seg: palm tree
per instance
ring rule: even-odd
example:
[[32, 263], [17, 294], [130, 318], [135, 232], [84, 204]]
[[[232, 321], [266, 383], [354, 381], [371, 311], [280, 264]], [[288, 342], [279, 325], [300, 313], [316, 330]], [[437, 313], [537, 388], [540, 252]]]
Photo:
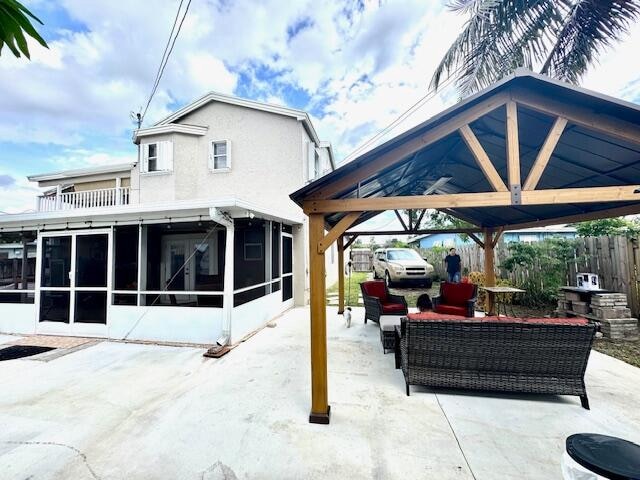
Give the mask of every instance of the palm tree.
[[16, 0], [0, 0], [0, 56], [2, 53], [2, 49], [6, 45], [13, 54], [19, 58], [23, 54], [30, 59], [30, 54], [25, 34], [33, 38], [44, 47], [48, 48], [47, 43], [38, 33], [32, 25], [30, 18], [41, 24], [43, 23], [25, 7]]
[[630, 25], [640, 17], [640, 0], [451, 0], [448, 6], [452, 11], [469, 15], [465, 28], [446, 52], [432, 78], [431, 87], [436, 89], [448, 78], [453, 77], [462, 96], [466, 96], [487, 86], [520, 67], [539, 69], [541, 73], [572, 83], [578, 83], [590, 65], [595, 62], [604, 49], [622, 38], [627, 32]]

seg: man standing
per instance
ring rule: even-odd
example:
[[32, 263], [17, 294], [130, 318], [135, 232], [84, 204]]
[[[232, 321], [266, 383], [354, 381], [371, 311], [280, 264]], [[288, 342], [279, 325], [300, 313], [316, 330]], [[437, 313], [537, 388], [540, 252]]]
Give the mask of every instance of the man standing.
[[445, 258], [444, 261], [446, 265], [446, 269], [449, 282], [454, 283], [459, 283], [461, 279], [461, 258], [456, 252], [456, 248], [451, 248], [448, 254]]

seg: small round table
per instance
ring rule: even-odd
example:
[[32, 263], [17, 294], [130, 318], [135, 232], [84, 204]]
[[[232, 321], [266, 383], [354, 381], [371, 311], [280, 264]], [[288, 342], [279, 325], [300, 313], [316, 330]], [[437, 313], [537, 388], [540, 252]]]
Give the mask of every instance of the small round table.
[[612, 480], [635, 480], [640, 479], [640, 445], [619, 438], [598, 434], [584, 433], [569, 436], [566, 441], [566, 451], [571, 458], [586, 469], [596, 474]]

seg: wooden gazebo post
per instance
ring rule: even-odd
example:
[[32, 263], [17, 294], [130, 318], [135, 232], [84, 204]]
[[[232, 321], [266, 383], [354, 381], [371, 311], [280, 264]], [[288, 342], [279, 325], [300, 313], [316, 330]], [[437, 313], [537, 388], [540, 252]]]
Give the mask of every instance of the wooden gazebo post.
[[312, 423], [329, 424], [330, 415], [330, 408], [328, 404], [327, 371], [326, 303], [325, 276], [325, 259], [324, 250], [317, 247], [324, 237], [324, 214], [309, 214], [309, 269], [310, 291], [310, 305], [311, 367], [311, 386], [312, 402], [309, 420]]
[[[489, 228], [484, 228], [484, 264], [485, 286], [491, 287], [495, 286], [496, 281], [495, 276], [495, 263], [493, 237], [493, 230]], [[485, 307], [488, 315], [493, 315], [494, 313], [493, 295], [486, 294]]]

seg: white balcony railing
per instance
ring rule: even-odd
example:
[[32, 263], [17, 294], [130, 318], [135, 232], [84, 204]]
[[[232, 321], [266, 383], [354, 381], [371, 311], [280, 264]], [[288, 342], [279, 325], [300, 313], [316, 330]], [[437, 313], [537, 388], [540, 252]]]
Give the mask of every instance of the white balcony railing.
[[37, 210], [41, 212], [90, 208], [96, 208], [126, 205], [130, 203], [130, 187], [118, 187], [112, 188], [62, 193], [47, 196], [45, 195], [37, 197]]

